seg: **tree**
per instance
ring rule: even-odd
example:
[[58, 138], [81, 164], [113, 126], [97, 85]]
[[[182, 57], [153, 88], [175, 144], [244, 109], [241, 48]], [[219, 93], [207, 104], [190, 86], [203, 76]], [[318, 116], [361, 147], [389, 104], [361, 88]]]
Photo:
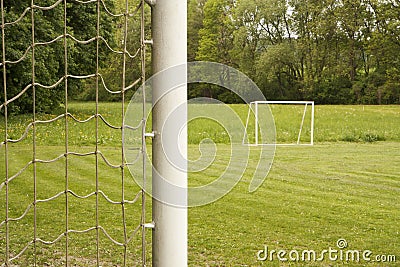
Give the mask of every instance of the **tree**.
[[368, 50], [374, 69], [374, 76], [379, 76], [380, 83], [375, 84], [375, 90], [376, 92], [374, 102], [379, 104], [382, 103], [388, 104], [389, 103], [400, 103], [400, 94], [399, 90], [400, 82], [400, 61], [397, 59], [400, 58], [400, 23], [399, 19], [400, 13], [400, 7], [398, 1], [371, 1], [368, 1], [374, 18], [375, 26], [374, 31], [371, 33], [368, 45]]
[[283, 100], [300, 99], [302, 98], [302, 93], [300, 89], [302, 85], [301, 69], [300, 68], [301, 63], [297, 55], [296, 43], [287, 41], [272, 46], [263, 53], [257, 63], [257, 83], [263, 88], [263, 92], [267, 99], [279, 99]]
[[[142, 77], [141, 54], [141, 17], [140, 10], [134, 13], [136, 6], [130, 6], [128, 10], [129, 14], [135, 14], [132, 16], [126, 16], [127, 22], [127, 30], [126, 49], [130, 56], [125, 56], [125, 87], [130, 85]], [[102, 76], [108, 89], [112, 91], [120, 91], [122, 88], [123, 72], [123, 62], [124, 56], [120, 53], [113, 53], [103, 44], [104, 53], [108, 56], [104, 58], [100, 70]], [[118, 18], [114, 18], [110, 24], [114, 25], [113, 36], [109, 38], [117, 41], [111, 46], [114, 50], [120, 52], [124, 51], [125, 15]], [[92, 101], [96, 99], [95, 80], [93, 79], [84, 83], [83, 89], [78, 97], [83, 100], [90, 100]], [[98, 95], [100, 101], [121, 101], [121, 94], [110, 94], [103, 86], [100, 82]], [[145, 4], [144, 9], [145, 22], [144, 31], [146, 40], [151, 40], [151, 11], [149, 6]], [[149, 78], [151, 73], [151, 46], [147, 44], [145, 61], [146, 69], [146, 78]], [[126, 11], [125, 2], [116, 0], [115, 9], [115, 14], [124, 14]], [[130, 99], [133, 95], [137, 88], [143, 84], [139, 83], [125, 93], [125, 99]]]
[[[7, 75], [7, 100], [15, 97], [34, 80], [38, 83], [49, 86], [56, 83], [64, 74], [64, 55], [63, 38], [46, 45], [35, 45], [34, 50], [34, 77], [32, 77], [32, 26], [31, 15], [28, 11], [20, 22], [5, 26], [5, 42], [6, 52], [5, 56], [7, 61], [21, 61], [17, 63], [6, 63]], [[67, 25], [68, 33], [79, 40], [85, 41], [96, 36], [97, 8], [96, 3], [79, 4], [74, 2], [67, 4]], [[34, 16], [35, 44], [51, 41], [64, 34], [64, 6], [60, 4], [52, 9], [46, 10], [34, 9]], [[84, 46], [68, 38], [68, 73], [77, 75], [94, 74], [96, 67], [95, 60], [96, 54], [95, 41]], [[64, 95], [64, 82], [53, 88], [44, 88], [40, 86], [35, 86], [36, 101], [35, 106], [36, 112], [50, 112], [59, 107]], [[30, 5], [30, 1], [22, 0], [4, 1], [5, 22], [9, 23], [17, 20]], [[11, 103], [8, 107], [9, 113], [25, 113], [33, 111], [33, 88], [29, 88], [23, 95]], [[110, 19], [102, 15], [102, 27], [99, 33], [112, 44], [113, 40], [113, 29], [110, 23]], [[82, 80], [69, 79], [69, 96], [77, 94]], [[4, 103], [3, 75], [1, 74], [0, 88], [1, 92], [0, 101]], [[51, 6], [55, 1], [44, 0], [35, 4], [42, 6]], [[101, 52], [100, 56], [102, 60], [105, 56], [105, 52]], [[113, 10], [113, 5], [109, 3], [108, 9]]]
[[[251, 0], [219, 1], [208, 0], [203, 7], [203, 24], [198, 32], [200, 37], [196, 60], [209, 60], [224, 63], [237, 68], [255, 80], [268, 99], [312, 99], [320, 103], [333, 104], [347, 104], [354, 103], [379, 104], [400, 103], [400, 22], [400, 5], [398, 0], [268, 0], [261, 1]], [[222, 92], [218, 89], [211, 91], [209, 87], [196, 87], [198, 90], [192, 90], [192, 96], [201, 95], [216, 96], [221, 100]]]
[[233, 31], [232, 16], [233, 2], [230, 0], [208, 0], [204, 6], [204, 12], [203, 27], [199, 32], [199, 44], [196, 56], [196, 60], [220, 62], [219, 63], [231, 65], [232, 61], [229, 52], [232, 48]]
[[[196, 55], [196, 60], [203, 61], [208, 61], [221, 63], [230, 66], [234, 66], [234, 62], [231, 56], [231, 52], [233, 45], [233, 14], [234, 2], [231, 0], [209, 0], [205, 2], [204, 11], [203, 27], [199, 31], [199, 43]], [[215, 97], [221, 101], [232, 102], [239, 101], [238, 97], [231, 92], [219, 87], [210, 85], [193, 85], [189, 87], [189, 97], [205, 96], [206, 97]], [[221, 84], [225, 84], [229, 87], [230, 75], [229, 70], [227, 67], [224, 73], [219, 76]]]
[[188, 3], [188, 58], [188, 62], [195, 61], [198, 48], [199, 44], [199, 32], [203, 27], [204, 12], [203, 11], [206, 0], [189, 0]]

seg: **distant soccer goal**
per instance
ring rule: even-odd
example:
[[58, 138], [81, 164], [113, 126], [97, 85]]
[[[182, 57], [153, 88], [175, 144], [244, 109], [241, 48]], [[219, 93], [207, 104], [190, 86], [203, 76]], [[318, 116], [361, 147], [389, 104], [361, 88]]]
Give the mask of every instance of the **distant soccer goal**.
[[[249, 107], [246, 122], [245, 132], [243, 138], [243, 144], [256, 146], [261, 145], [314, 145], [314, 101], [254, 101], [249, 104]], [[269, 136], [273, 131], [276, 136]], [[275, 131], [270, 130], [272, 127], [276, 127]]]

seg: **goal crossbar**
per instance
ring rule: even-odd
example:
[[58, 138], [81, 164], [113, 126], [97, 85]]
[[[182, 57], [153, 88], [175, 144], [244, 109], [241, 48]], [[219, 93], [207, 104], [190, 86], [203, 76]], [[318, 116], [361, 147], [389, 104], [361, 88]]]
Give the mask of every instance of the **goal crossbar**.
[[[246, 122], [245, 130], [242, 143], [245, 145], [255, 146], [270, 145], [284, 146], [297, 145], [314, 145], [314, 116], [315, 110], [314, 105], [314, 101], [253, 101], [249, 103], [249, 107]], [[304, 109], [298, 134], [296, 143], [277, 143], [276, 141], [272, 143], [259, 143], [259, 114], [258, 105], [260, 104], [281, 104], [304, 105]], [[310, 131], [310, 143], [301, 143], [301, 137], [308, 107], [310, 104], [311, 108], [311, 112]], [[247, 134], [248, 126], [249, 128], [250, 115], [253, 110], [254, 112], [255, 122], [255, 129], [254, 133], [255, 143], [246, 143], [245, 140]]]

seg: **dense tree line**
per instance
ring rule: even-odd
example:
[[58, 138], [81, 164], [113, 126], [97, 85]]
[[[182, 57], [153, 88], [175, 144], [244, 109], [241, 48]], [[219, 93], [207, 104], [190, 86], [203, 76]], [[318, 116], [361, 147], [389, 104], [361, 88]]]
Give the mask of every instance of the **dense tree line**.
[[[379, 104], [400, 103], [400, 2], [395, 0], [231, 0], [189, 0], [188, 60], [204, 60], [220, 62], [239, 69], [255, 81], [268, 99], [292, 100], [301, 99], [311, 99], [319, 103], [340, 104], [360, 103], [369, 104]], [[203, 85], [191, 85], [190, 96], [212, 96], [228, 102], [234, 102], [238, 100], [225, 90]]]
[[[314, 100], [318, 103], [341, 104], [359, 103], [368, 104], [400, 104], [400, 2], [396, 0], [197, 0], [188, 0], [188, 61], [200, 60], [219, 62], [241, 70], [256, 82], [267, 98], [271, 100]], [[7, 63], [7, 98], [13, 98], [32, 81], [32, 18], [30, 9], [17, 24], [5, 26], [6, 61], [21, 61], [17, 63]], [[35, 45], [35, 82], [51, 86], [65, 74], [63, 38], [48, 45]], [[67, 33], [80, 40], [87, 40], [96, 36], [97, 14], [97, 3], [89, 1], [85, 4], [68, 0], [67, 13]], [[35, 43], [48, 42], [64, 34], [64, 6], [60, 4], [49, 10], [34, 10]], [[74, 75], [94, 74], [96, 67], [96, 42], [81, 45], [68, 37], [68, 73]], [[100, 72], [109, 90], [116, 91], [121, 90], [123, 61], [121, 54], [110, 52], [104, 41], [100, 42], [99, 61]], [[114, 50], [123, 51], [124, 16], [116, 18], [109, 17], [101, 4], [101, 19], [100, 34]], [[64, 96], [64, 81], [55, 88], [35, 87], [37, 112], [51, 112], [62, 104]], [[224, 88], [201, 84], [189, 86], [189, 97], [207, 96], [233, 103], [242, 101], [235, 95]], [[69, 99], [94, 100], [96, 96], [95, 78], [83, 80], [68, 79]], [[134, 56], [140, 47], [140, 15], [128, 17], [127, 51]], [[17, 20], [32, 3], [27, 0], [4, 1], [4, 19], [6, 23]], [[33, 108], [32, 98], [33, 90], [29, 90], [9, 106], [9, 113], [31, 112]], [[140, 52], [138, 57], [126, 59], [126, 86], [141, 76]], [[125, 9], [124, 1], [112, 0], [104, 2], [112, 13], [123, 13]], [[120, 95], [108, 93], [100, 82], [99, 99], [106, 101], [122, 99]], [[146, 6], [146, 34], [150, 40], [150, 8]], [[36, 0], [35, 5], [48, 6], [56, 3], [52, 0]], [[0, 102], [4, 103], [3, 76], [1, 72], [0, 77]], [[150, 47], [148, 47], [147, 66], [147, 77], [150, 77]], [[230, 76], [227, 72], [221, 79], [228, 82]], [[128, 99], [135, 90], [130, 90], [124, 98]]]

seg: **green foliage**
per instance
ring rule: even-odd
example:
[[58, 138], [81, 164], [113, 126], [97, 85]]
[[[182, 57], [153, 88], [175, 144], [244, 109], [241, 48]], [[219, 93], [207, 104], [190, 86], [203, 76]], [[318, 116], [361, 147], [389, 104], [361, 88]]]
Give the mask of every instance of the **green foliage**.
[[341, 141], [350, 142], [363, 142], [370, 143], [380, 141], [385, 141], [385, 139], [384, 137], [379, 135], [380, 134], [371, 133], [359, 134], [355, 133], [353, 134], [347, 135], [343, 137]]
[[256, 80], [259, 86], [264, 87], [264, 93], [267, 99], [277, 98], [283, 100], [288, 99], [297, 99], [302, 98], [300, 89], [302, 84], [302, 79], [301, 74], [299, 71], [300, 63], [298, 59], [294, 43], [280, 43], [268, 49], [266, 52], [262, 53], [257, 63], [257, 75]]
[[[125, 56], [125, 75], [123, 74], [124, 64], [124, 56], [120, 53], [112, 53], [104, 46], [104, 50], [107, 56], [103, 61], [100, 70], [108, 89], [115, 92], [122, 90], [123, 86], [127, 87], [138, 79], [142, 77], [141, 52], [141, 16], [140, 11], [131, 16], [122, 16], [118, 18], [114, 18], [110, 23], [114, 28], [113, 37], [116, 41], [112, 47], [115, 51], [124, 52], [124, 44], [125, 18], [127, 24], [126, 49], [132, 57]], [[96, 100], [96, 83], [95, 79], [85, 81], [82, 91], [77, 95], [76, 100], [92, 101]], [[100, 81], [99, 85], [98, 96], [100, 101], [119, 101], [122, 99], [121, 94], [112, 94], [108, 92]], [[145, 23], [144, 28], [146, 40], [151, 40], [151, 11], [149, 6], [145, 4]], [[146, 67], [145, 75], [148, 79], [151, 74], [151, 46], [147, 44], [146, 48], [145, 69]], [[126, 12], [125, 2], [121, 1], [116, 1], [115, 14], [122, 14]], [[125, 92], [125, 99], [130, 99], [141, 83], [138, 83], [134, 88]], [[128, 13], [133, 14], [136, 6], [133, 5], [129, 7]], [[122, 83], [125, 76], [125, 84]]]
[[[26, 50], [26, 58], [18, 63], [6, 63], [7, 100], [15, 97], [25, 88], [33, 82], [48, 86], [54, 84], [65, 75], [65, 64], [63, 38], [48, 45], [35, 45], [32, 50], [32, 13], [28, 11], [19, 23], [5, 26], [5, 57], [7, 61], [16, 61], [22, 58]], [[34, 108], [38, 112], [50, 112], [58, 108], [65, 97], [64, 81], [57, 86], [50, 89], [37, 85], [34, 90], [31, 86], [22, 96], [8, 105], [8, 112], [12, 114], [32, 112]], [[67, 3], [67, 33], [84, 42], [96, 36], [97, 14], [97, 3], [80, 4], [76, 2]], [[64, 34], [64, 7], [62, 3], [49, 10], [34, 9], [33, 13], [34, 25], [34, 43], [48, 42]], [[68, 74], [77, 75], [83, 75], [94, 74], [96, 69], [96, 41], [84, 45], [75, 42], [70, 37], [67, 41], [68, 51]], [[6, 24], [18, 19], [26, 8], [30, 6], [31, 1], [5, 1], [4, 6], [4, 17]], [[114, 32], [110, 19], [103, 10], [101, 14], [101, 22], [100, 33], [112, 46], [114, 42]], [[68, 97], [72, 98], [78, 94], [81, 84], [81, 80], [69, 79], [68, 84]], [[106, 65], [105, 59], [108, 52], [105, 48], [99, 50], [100, 67]], [[0, 101], [4, 102], [3, 68], [1, 68], [0, 85], [1, 94]], [[51, 6], [55, 1], [44, 0], [34, 2], [40, 6]], [[113, 2], [109, 1], [106, 6], [111, 12], [114, 8]], [[33, 102], [33, 95], [35, 90], [35, 104]], [[31, 62], [34, 51], [34, 64]], [[35, 74], [32, 78], [33, 68]], [[2, 58], [2, 50], [0, 55]]]
[[[19, 23], [5, 27], [5, 36], [6, 60], [13, 61], [19, 60], [28, 49], [27, 58], [18, 64], [7, 64], [7, 98], [10, 99], [15, 96], [23, 89], [32, 82], [32, 48], [30, 47], [32, 40], [31, 14], [28, 12]], [[47, 46], [35, 46], [35, 82], [46, 85], [50, 85], [58, 80], [58, 75], [62, 70], [63, 64], [59, 59], [62, 55], [63, 48], [59, 49], [56, 45], [51, 45]], [[54, 19], [56, 17], [62, 15], [60, 8], [57, 8], [50, 11], [35, 10], [35, 42], [46, 42], [51, 40], [58, 36], [62, 32], [63, 26], [62, 22]], [[60, 87], [46, 90], [36, 86], [36, 93], [37, 101], [36, 103], [37, 111], [48, 111], [57, 106], [60, 100]], [[32, 98], [33, 90], [31, 87], [23, 96], [10, 105], [8, 109], [10, 113], [19, 113], [32, 111], [33, 107]], [[8, 23], [17, 20], [23, 12], [25, 8], [31, 4], [26, 1], [18, 1], [18, 3], [8, 1], [5, 4], [5, 22]], [[0, 87], [1, 92], [0, 101], [4, 103], [3, 68], [1, 68]], [[51, 1], [41, 1], [40, 5], [48, 5]], [[0, 55], [3, 56], [1, 50]]]
[[[201, 36], [197, 50], [197, 59], [215, 61], [236, 67], [255, 81], [268, 99], [312, 99], [320, 103], [339, 104], [357, 103], [374, 104], [400, 104], [399, 80], [400, 34], [399, 25], [400, 7], [391, 1], [368, 1], [364, 0], [336, 1], [294, 0], [288, 1], [276, 0], [258, 1], [254, 0], [218, 1], [209, 0], [204, 4], [202, 29], [197, 27], [189, 31], [189, 40], [193, 36]], [[189, 54], [195, 53], [196, 45], [189, 46]], [[201, 95], [201, 89], [191, 96]], [[216, 90], [213, 95], [220, 99]]]
[[[229, 0], [207, 0], [204, 5], [203, 16], [203, 27], [197, 31], [198, 44], [195, 59], [199, 61], [204, 61], [219, 62], [228, 65], [232, 65], [232, 59], [230, 53], [233, 46], [233, 24], [231, 20], [232, 16], [233, 1]], [[233, 94], [224, 89], [217, 86], [192, 84], [190, 85], [188, 94], [190, 98], [197, 97], [212, 97], [221, 101], [226, 101], [229, 103], [240, 101], [238, 97], [233, 96]], [[222, 73], [219, 78], [222, 83], [229, 84], [229, 73]], [[189, 40], [192, 40], [196, 35], [196, 31], [191, 30], [188, 36]], [[188, 52], [190, 56], [194, 52], [189, 50]], [[189, 49], [193, 46], [189, 45]]]
[[200, 36], [199, 35], [199, 30], [203, 27], [204, 11], [203, 13], [204, 5], [207, 0], [189, 0], [188, 3], [188, 58], [188, 62], [195, 61], [196, 57], [196, 53], [198, 49]]
[[232, 47], [232, 25], [231, 16], [233, 4], [231, 0], [207, 0], [204, 6], [204, 12], [203, 27], [199, 31], [199, 43], [196, 60], [205, 61], [215, 61], [226, 64], [230, 63], [230, 59], [229, 52]]

